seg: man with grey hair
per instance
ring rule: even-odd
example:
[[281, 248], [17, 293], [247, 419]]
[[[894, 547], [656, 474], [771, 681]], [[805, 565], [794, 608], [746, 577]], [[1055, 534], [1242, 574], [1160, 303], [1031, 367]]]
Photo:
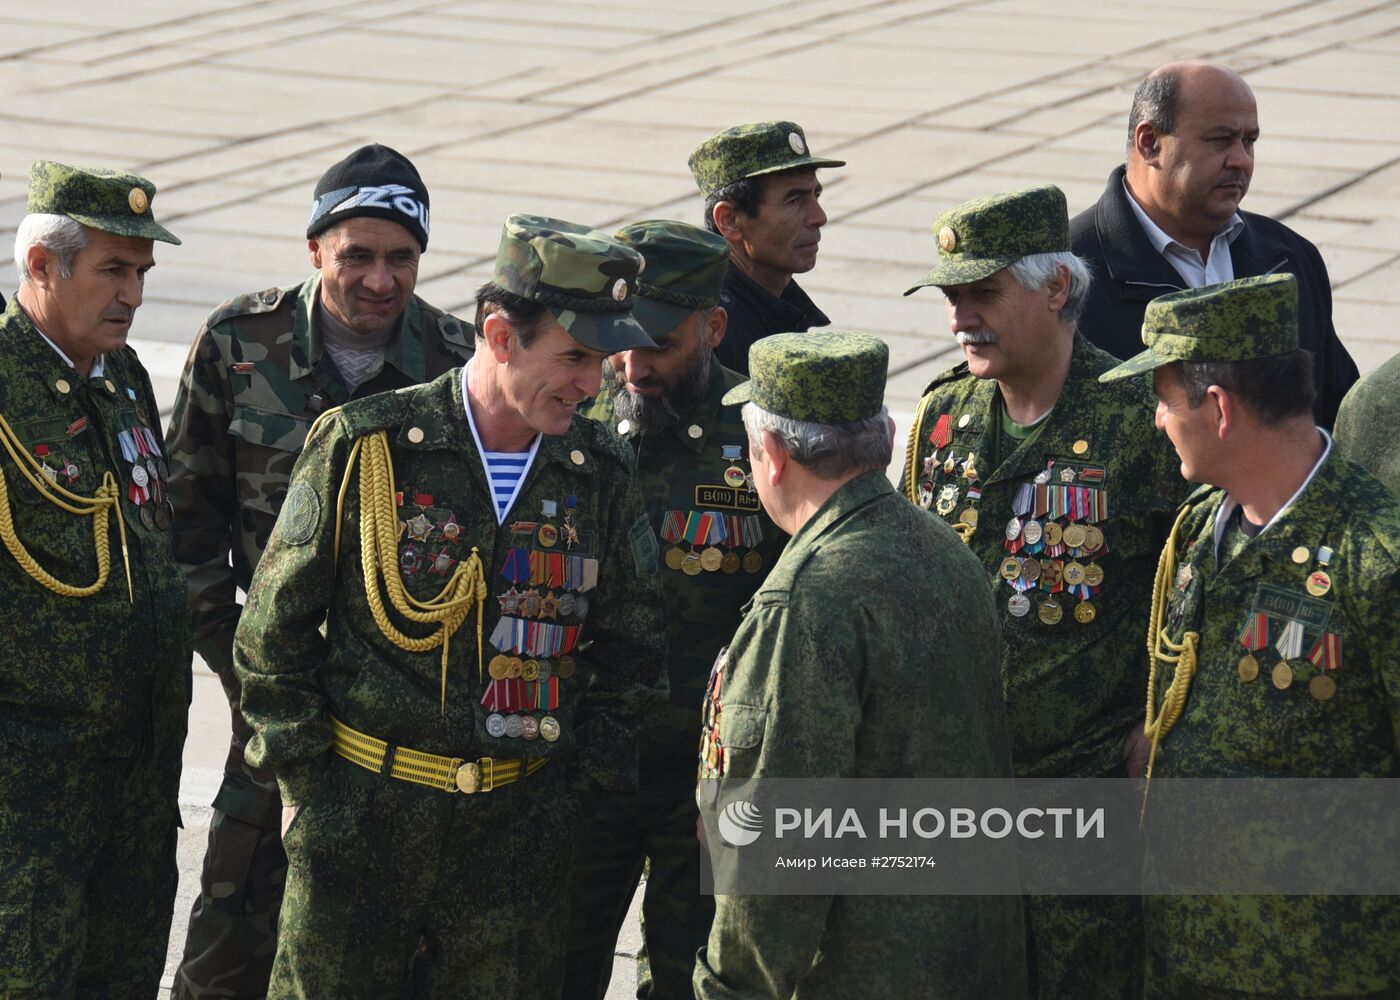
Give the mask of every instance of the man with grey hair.
[[[1148, 392], [1099, 386], [1097, 376], [1117, 362], [1077, 333], [1077, 320], [1091, 291], [1087, 267], [1070, 249], [1066, 199], [1058, 187], [1044, 185], [976, 199], [951, 209], [935, 221], [938, 263], [913, 289], [935, 285], [944, 292], [950, 328], [967, 358], [933, 380], [920, 400], [908, 447], [902, 487], [911, 501], [949, 521], [978, 558], [998, 604], [1006, 638], [1002, 667], [1015, 774], [1025, 778], [1122, 776], [1135, 760], [1141, 737], [1134, 734], [1145, 676], [1140, 624], [1148, 606], [1162, 523], [1184, 493], [1166, 442], [1147, 419], [1155, 407]], [[1032, 997], [1137, 996], [1142, 980], [1141, 916], [1137, 898], [1027, 897]]]
[[1358, 369], [1333, 328], [1330, 277], [1315, 245], [1277, 220], [1238, 209], [1251, 181], [1260, 128], [1254, 95], [1242, 76], [1223, 66], [1190, 61], [1165, 64], [1154, 71], [1136, 88], [1129, 117], [1126, 162], [1114, 170], [1099, 201], [1071, 221], [1073, 250], [1091, 264], [1097, 279], [1090, 294], [1082, 326], [1088, 340], [1121, 359], [1140, 351], [1139, 335], [1148, 301], [1164, 293], [1250, 276], [1290, 271], [1298, 277], [1300, 297], [1300, 346], [1314, 354], [1315, 414], [1319, 424], [1330, 430], [1343, 396], [1358, 377]]
[[184, 999], [256, 1000], [267, 993], [287, 866], [279, 831], [282, 803], [272, 773], [246, 765], [243, 749], [251, 734], [240, 709], [240, 687], [232, 668], [232, 638], [242, 612], [236, 591], [247, 591], [285, 496], [290, 476], [313, 420], [326, 410], [352, 400], [425, 382], [464, 363], [472, 354], [472, 326], [415, 296], [419, 263], [429, 237], [429, 194], [413, 163], [397, 151], [378, 144], [362, 147], [329, 168], [318, 183], [305, 236], [314, 276], [298, 284], [241, 295], [215, 309], [197, 333], [177, 394], [169, 432], [175, 549], [188, 577], [188, 601], [195, 623], [195, 649], [221, 680], [231, 710], [231, 739], [223, 781], [216, 796], [200, 893], [195, 897], [174, 995]]
[[[744, 404], [753, 479], [764, 509], [792, 539], [749, 605], [734, 638], [715, 660], [705, 697], [701, 747], [702, 790], [716, 790], [723, 782], [774, 779], [1006, 778], [1011, 768], [999, 679], [999, 632], [990, 593], [978, 586], [963, 594], [947, 581], [979, 577], [979, 565], [948, 528], [902, 502], [884, 474], [892, 449], [892, 424], [883, 405], [889, 349], [879, 339], [855, 332], [781, 334], [761, 340], [750, 351], [752, 379], [724, 395], [725, 405]], [[893, 997], [1025, 996], [1021, 906], [1016, 896], [854, 896], [813, 894], [799, 896], [717, 895], [715, 919], [694, 971], [695, 996], [704, 1000], [762, 996]], [[898, 581], [901, 603], [918, 614], [891, 615], [890, 581]], [[717, 844], [716, 809], [703, 807], [708, 841]]]
[[0, 653], [0, 966], [0, 997], [154, 997], [160, 985], [177, 879], [178, 788], [190, 690], [189, 622], [183, 611], [183, 580], [163, 517], [168, 464], [160, 437], [159, 414], [148, 374], [126, 342], [153, 261], [153, 241], [180, 242], [153, 218], [154, 184], [134, 174], [38, 161], [31, 167], [27, 210], [14, 245], [21, 286], [0, 317], [0, 533], [0, 597], [6, 641]]

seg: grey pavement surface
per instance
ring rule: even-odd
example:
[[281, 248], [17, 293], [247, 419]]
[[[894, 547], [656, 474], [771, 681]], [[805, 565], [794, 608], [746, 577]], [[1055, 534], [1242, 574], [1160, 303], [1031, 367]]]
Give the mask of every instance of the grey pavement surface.
[[[800, 280], [837, 326], [874, 331], [891, 345], [890, 409], [904, 431], [923, 383], [956, 358], [937, 295], [899, 296], [936, 253], [928, 225], [940, 210], [970, 196], [1044, 180], [1060, 183], [1074, 212], [1090, 205], [1122, 156], [1131, 88], [1151, 68], [1172, 58], [1211, 57], [1243, 72], [1257, 94], [1263, 133], [1247, 208], [1277, 216], [1318, 244], [1333, 275], [1336, 328], [1364, 372], [1400, 348], [1393, 312], [1400, 304], [1400, 2], [1368, 0], [1182, 0], [1167, 7], [1155, 2], [988, 0], [616, 0], [601, 2], [459, 0], [70, 0], [60, 5], [3, 5], [0, 26], [0, 235], [11, 233], [23, 213], [26, 168], [35, 157], [138, 169], [158, 183], [157, 216], [186, 240], [181, 248], [161, 246], [133, 336], [167, 409], [191, 338], [207, 311], [231, 295], [298, 280], [309, 271], [302, 239], [314, 182], [326, 166], [363, 142], [382, 141], [411, 155], [431, 189], [433, 230], [418, 289], [432, 302], [461, 310], [488, 273], [503, 218], [523, 210], [607, 227], [649, 216], [699, 220], [700, 204], [684, 162], [700, 138], [738, 121], [788, 117], [802, 123], [816, 152], [848, 159], [848, 168], [823, 172], [829, 218], [816, 270]], [[184, 880], [174, 939], [178, 942], [196, 876], [225, 718], [217, 681], [198, 677], [185, 794]], [[636, 921], [630, 921], [611, 996], [630, 993]]]

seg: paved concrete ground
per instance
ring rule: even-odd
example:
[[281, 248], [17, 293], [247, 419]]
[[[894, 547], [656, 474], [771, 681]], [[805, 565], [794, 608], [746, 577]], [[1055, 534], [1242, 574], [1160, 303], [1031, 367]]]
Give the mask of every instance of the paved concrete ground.
[[[1093, 202], [1122, 153], [1129, 96], [1137, 79], [1167, 59], [1200, 55], [1244, 71], [1258, 96], [1263, 130], [1248, 208], [1281, 217], [1319, 245], [1332, 272], [1338, 332], [1365, 371], [1400, 348], [1390, 311], [1400, 305], [1400, 2], [1371, 0], [1182, 0], [1165, 11], [1158, 3], [1008, 0], [610, 0], [599, 2], [464, 0], [68, 0], [63, 5], [5, 5], [0, 22], [0, 236], [22, 217], [26, 167], [36, 157], [140, 169], [159, 184], [158, 215], [186, 240], [181, 248], [160, 247], [135, 337], [167, 408], [190, 339], [209, 308], [234, 294], [296, 280], [308, 270], [301, 238], [315, 180], [328, 164], [364, 142], [383, 141], [411, 155], [431, 188], [433, 229], [419, 290], [435, 303], [463, 309], [487, 275], [503, 218], [520, 209], [608, 227], [648, 216], [698, 220], [700, 206], [684, 158], [704, 135], [738, 121], [788, 116], [804, 124], [814, 150], [850, 160], [849, 168], [823, 174], [830, 217], [817, 269], [802, 282], [838, 326], [871, 330], [892, 346], [889, 405], [905, 428], [920, 387], [954, 355], [936, 295], [899, 296], [935, 255], [928, 224], [939, 210], [972, 195], [1048, 179], [1062, 185], [1075, 212]], [[186, 872], [195, 873], [223, 723], [217, 682], [202, 674], [188, 753]], [[616, 995], [630, 990], [630, 961], [621, 960]]]

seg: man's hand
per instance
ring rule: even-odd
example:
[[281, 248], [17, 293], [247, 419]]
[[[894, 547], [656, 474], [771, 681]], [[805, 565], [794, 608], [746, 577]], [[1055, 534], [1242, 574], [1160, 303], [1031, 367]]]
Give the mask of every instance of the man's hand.
[[298, 812], [300, 807], [297, 805], [289, 805], [282, 808], [281, 821], [281, 835], [284, 840], [287, 833], [288, 829]]
[[1144, 724], [1139, 722], [1129, 733], [1124, 742], [1122, 757], [1128, 776], [1133, 778], [1140, 777], [1143, 773], [1146, 767], [1150, 752], [1150, 741], [1144, 736]]

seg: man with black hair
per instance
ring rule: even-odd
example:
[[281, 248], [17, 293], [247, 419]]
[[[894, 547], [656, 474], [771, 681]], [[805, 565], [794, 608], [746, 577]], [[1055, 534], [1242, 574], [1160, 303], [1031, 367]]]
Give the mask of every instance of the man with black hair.
[[472, 327], [414, 295], [420, 257], [429, 236], [429, 194], [412, 162], [390, 147], [370, 144], [330, 167], [317, 184], [306, 239], [315, 276], [296, 285], [239, 296], [215, 309], [197, 334], [179, 387], [168, 435], [173, 475], [170, 485], [176, 554], [188, 578], [188, 599], [196, 629], [195, 647], [223, 684], [232, 715], [232, 736], [223, 782], [215, 798], [200, 893], [195, 899], [175, 991], [184, 1000], [262, 998], [268, 989], [287, 864], [277, 829], [281, 805], [273, 776], [244, 762], [244, 747], [251, 733], [239, 710], [240, 689], [231, 667], [233, 637], [241, 612], [235, 589], [246, 592], [286, 493], [289, 478], [313, 420], [323, 411], [349, 400], [428, 381], [472, 356]]
[[253, 729], [247, 760], [275, 772], [281, 793], [288, 876], [269, 997], [282, 998], [558, 997], [562, 982], [567, 921], [564, 908], [580, 797], [637, 790], [637, 730], [664, 702], [664, 632], [657, 545], [621, 442], [607, 429], [574, 413], [599, 387], [601, 362], [609, 353], [656, 346], [630, 314], [642, 257], [604, 234], [559, 220], [515, 214], [505, 224], [491, 283], [478, 294], [481, 320], [472, 361], [426, 384], [350, 402], [327, 413], [312, 429], [251, 588], [233, 647], [244, 713]]
[[1309, 241], [1273, 218], [1237, 210], [1249, 187], [1260, 129], [1254, 95], [1244, 79], [1226, 67], [1200, 62], [1176, 62], [1158, 68], [1137, 86], [1130, 114], [1126, 164], [1115, 169], [1100, 200], [1071, 221], [1073, 250], [1092, 265], [1095, 280], [1081, 326], [1091, 342], [1121, 359], [1134, 354], [1147, 302], [1161, 294], [1247, 276], [1289, 272], [1297, 276], [1299, 291], [1299, 345], [1314, 354], [1315, 417], [1324, 428], [1331, 428], [1341, 399], [1358, 376], [1357, 367], [1333, 328], [1330, 280], [1320, 253]]
[[[1298, 283], [1290, 273], [1241, 279], [1162, 296], [1148, 305], [1141, 336], [1147, 349], [1098, 378], [1105, 383], [1134, 376], [1152, 378], [1158, 402], [1155, 420], [1175, 448], [1183, 478], [1201, 484], [1182, 508], [1160, 563], [1151, 637], [1152, 663], [1144, 730], [1153, 747], [1150, 775], [1162, 778], [1396, 778], [1400, 704], [1400, 642], [1392, 623], [1400, 597], [1400, 501], [1374, 478], [1342, 457], [1314, 419], [1309, 353], [1298, 348]], [[1144, 896], [1148, 1000], [1309, 997], [1392, 997], [1398, 985], [1394, 953], [1400, 910], [1393, 897], [1301, 895], [1158, 895]], [[1146, 813], [1151, 848], [1169, 856], [1192, 820], [1161, 810]], [[1296, 831], [1269, 829], [1285, 845]]]
[[816, 178], [817, 168], [845, 166], [845, 161], [816, 157], [810, 152], [803, 129], [793, 122], [778, 121], [738, 125], [702, 141], [687, 161], [705, 201], [705, 226], [730, 244], [731, 264], [721, 302], [729, 316], [727, 335], [714, 352], [722, 366], [743, 375], [748, 373], [748, 351], [753, 342], [779, 332], [804, 332], [831, 322], [792, 278], [813, 269], [826, 216], [819, 202], [823, 188]]

